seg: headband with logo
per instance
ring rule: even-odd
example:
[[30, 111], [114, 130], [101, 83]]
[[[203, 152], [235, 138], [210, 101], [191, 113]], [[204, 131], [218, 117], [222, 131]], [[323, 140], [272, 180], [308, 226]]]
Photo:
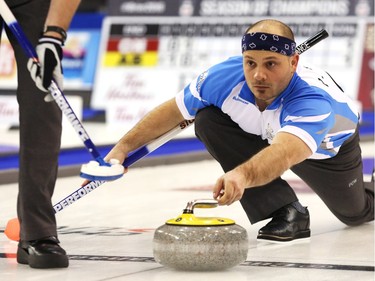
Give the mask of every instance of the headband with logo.
[[246, 51], [253, 50], [264, 50], [279, 53], [283, 55], [290, 56], [294, 54], [296, 47], [296, 43], [292, 40], [278, 35], [266, 33], [256, 32], [251, 33], [243, 34], [242, 43], [242, 53]]

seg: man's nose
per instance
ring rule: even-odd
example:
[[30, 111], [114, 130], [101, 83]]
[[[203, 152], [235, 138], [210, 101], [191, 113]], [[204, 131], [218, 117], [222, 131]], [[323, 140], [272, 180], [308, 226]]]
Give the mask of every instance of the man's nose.
[[266, 79], [266, 75], [264, 70], [262, 68], [258, 67], [255, 70], [254, 75], [254, 79], [258, 81], [264, 81]]

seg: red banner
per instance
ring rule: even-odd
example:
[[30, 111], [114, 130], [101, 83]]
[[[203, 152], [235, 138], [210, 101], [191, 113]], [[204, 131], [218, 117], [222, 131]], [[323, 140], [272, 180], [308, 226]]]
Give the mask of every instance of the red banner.
[[364, 50], [362, 59], [362, 63], [360, 80], [358, 94], [358, 98], [362, 104], [363, 110], [374, 110], [374, 68], [375, 64], [374, 57], [374, 24], [369, 24], [367, 27], [364, 46]]

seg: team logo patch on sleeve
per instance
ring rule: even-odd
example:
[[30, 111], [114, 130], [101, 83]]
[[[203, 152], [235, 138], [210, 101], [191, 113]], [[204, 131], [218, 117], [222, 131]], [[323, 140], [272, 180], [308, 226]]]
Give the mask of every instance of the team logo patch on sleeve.
[[208, 72], [208, 70], [204, 72], [199, 75], [197, 81], [196, 88], [198, 93], [200, 93], [200, 90], [202, 85], [206, 78], [207, 78], [209, 70]]

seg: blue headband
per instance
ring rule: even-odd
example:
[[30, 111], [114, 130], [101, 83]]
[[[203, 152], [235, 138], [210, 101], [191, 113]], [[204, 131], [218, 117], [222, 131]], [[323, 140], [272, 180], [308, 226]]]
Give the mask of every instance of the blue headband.
[[283, 55], [290, 56], [295, 53], [296, 43], [292, 40], [278, 35], [266, 33], [256, 32], [248, 33], [243, 36], [242, 41], [242, 52], [250, 50], [263, 50], [275, 52]]

